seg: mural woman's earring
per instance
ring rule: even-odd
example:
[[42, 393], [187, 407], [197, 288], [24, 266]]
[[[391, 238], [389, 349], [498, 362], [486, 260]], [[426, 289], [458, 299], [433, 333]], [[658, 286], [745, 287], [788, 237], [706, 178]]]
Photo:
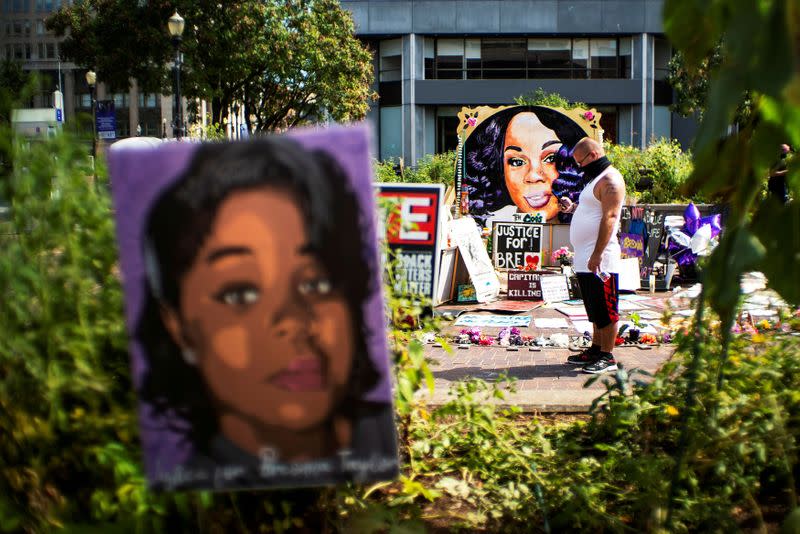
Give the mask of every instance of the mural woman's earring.
[[191, 349], [186, 348], [182, 350], [182, 355], [184, 360], [187, 364], [192, 366], [196, 365], [197, 361], [195, 352]]

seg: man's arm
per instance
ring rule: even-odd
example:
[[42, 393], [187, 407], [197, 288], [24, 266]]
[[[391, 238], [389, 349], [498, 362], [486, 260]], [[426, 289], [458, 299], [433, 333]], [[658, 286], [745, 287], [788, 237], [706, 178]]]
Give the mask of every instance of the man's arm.
[[625, 196], [625, 185], [623, 180], [615, 174], [601, 179], [595, 187], [595, 194], [601, 202], [602, 216], [598, 232], [598, 236], [595, 248], [588, 262], [588, 267], [591, 272], [597, 272], [600, 267], [603, 251], [611, 239]]

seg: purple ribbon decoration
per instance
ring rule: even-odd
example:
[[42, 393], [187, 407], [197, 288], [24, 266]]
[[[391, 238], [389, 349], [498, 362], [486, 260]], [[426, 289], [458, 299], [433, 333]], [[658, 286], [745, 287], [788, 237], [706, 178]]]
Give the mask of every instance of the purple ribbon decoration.
[[[720, 214], [716, 214], [704, 217], [700, 217], [700, 212], [694, 204], [690, 202], [683, 214], [684, 218], [684, 224], [681, 230], [690, 238], [702, 227], [706, 225], [711, 225], [711, 238], [718, 236], [721, 231], [721, 218]], [[691, 252], [691, 248], [678, 244], [674, 239], [670, 239], [668, 245], [667, 250], [670, 256], [675, 259], [679, 266], [685, 266], [695, 264], [697, 256]]]

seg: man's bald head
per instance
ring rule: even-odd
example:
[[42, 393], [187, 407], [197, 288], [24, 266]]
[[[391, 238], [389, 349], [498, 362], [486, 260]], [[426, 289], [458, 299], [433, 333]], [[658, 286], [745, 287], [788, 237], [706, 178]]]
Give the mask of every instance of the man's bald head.
[[604, 156], [605, 154], [602, 144], [595, 140], [589, 137], [585, 137], [580, 140], [576, 144], [573, 150], [573, 158], [581, 168], [591, 163]]

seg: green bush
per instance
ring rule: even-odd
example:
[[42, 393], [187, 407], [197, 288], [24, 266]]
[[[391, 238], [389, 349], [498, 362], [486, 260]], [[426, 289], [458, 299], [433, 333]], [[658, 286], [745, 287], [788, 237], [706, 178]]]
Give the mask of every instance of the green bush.
[[[651, 379], [624, 369], [604, 378], [607, 387], [589, 419], [553, 424], [494, 404], [514, 382], [467, 380], [455, 386], [450, 403], [429, 411], [416, 392], [434, 384], [420, 334], [437, 331], [437, 323], [425, 317], [425, 302], [387, 287], [387, 311], [403, 469], [399, 480], [366, 488], [354, 484], [335, 488], [226, 494], [190, 493], [152, 494], [145, 486], [123, 320], [122, 297], [105, 168], [99, 167], [95, 181], [83, 147], [64, 136], [40, 144], [14, 145], [15, 166], [3, 192], [12, 204], [12, 226], [17, 234], [5, 240], [0, 258], [0, 286], [4, 303], [0, 330], [0, 531], [143, 532], [283, 532], [301, 528], [312, 531], [419, 531], [425, 528], [497, 531], [684, 531], [737, 529], [775, 522], [797, 505], [797, 449], [800, 427], [800, 337], [779, 334], [734, 339], [728, 349], [706, 319], [695, 354], [691, 337], [680, 337], [677, 355]], [[424, 172], [430, 177], [447, 164], [431, 162]], [[784, 318], [797, 329], [800, 318]]]
[[[692, 198], [686, 198], [682, 188], [692, 173], [693, 167], [690, 153], [682, 150], [678, 141], [661, 139], [653, 143], [643, 150], [627, 145], [618, 145], [606, 143], [606, 152], [610, 161], [623, 175], [629, 197], [636, 198], [639, 203], [684, 203], [690, 200], [701, 202], [706, 200], [697, 194]], [[637, 191], [641, 180], [651, 181], [651, 186], [641, 191]]]
[[538, 87], [536, 90], [514, 98], [517, 105], [535, 105], [553, 107], [559, 107], [568, 110], [577, 108], [584, 109], [588, 108], [587, 104], [580, 102], [572, 102], [557, 93], [549, 93]]
[[455, 180], [455, 150], [440, 154], [426, 155], [418, 161], [415, 168], [405, 167], [402, 159], [396, 160], [392, 159], [381, 162], [377, 160], [374, 164], [376, 182], [428, 183], [439, 183], [447, 185], [453, 185]]

